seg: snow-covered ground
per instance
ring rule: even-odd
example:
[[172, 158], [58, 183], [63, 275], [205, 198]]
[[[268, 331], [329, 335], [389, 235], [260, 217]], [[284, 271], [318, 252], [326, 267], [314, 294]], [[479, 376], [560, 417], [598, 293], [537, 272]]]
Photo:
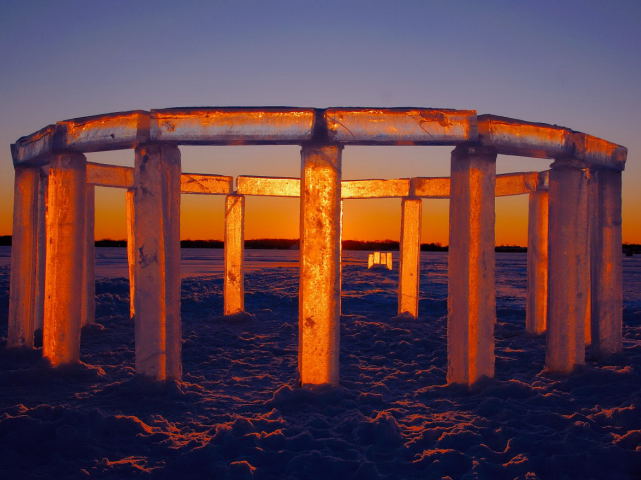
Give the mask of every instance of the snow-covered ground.
[[[341, 388], [310, 392], [296, 388], [297, 300], [297, 251], [247, 251], [246, 307], [255, 317], [232, 321], [222, 319], [222, 250], [183, 250], [183, 382], [159, 387], [133, 377], [133, 327], [128, 318], [128, 289], [123, 249], [97, 249], [97, 324], [82, 332], [82, 366], [53, 372], [33, 353], [0, 351], [0, 479], [44, 478], [290, 479], [428, 479], [432, 478], [507, 479], [641, 479], [641, 257], [624, 258], [625, 353], [605, 362], [588, 361], [586, 367], [569, 377], [555, 377], [542, 372], [546, 340], [524, 334], [525, 254], [497, 253], [497, 378], [470, 391], [444, 386], [446, 362], [445, 336], [447, 283], [446, 253], [422, 254], [420, 320], [395, 320], [397, 271], [366, 270], [367, 252], [344, 252], [341, 348]], [[0, 247], [0, 336], [6, 336], [8, 293], [8, 249]]]

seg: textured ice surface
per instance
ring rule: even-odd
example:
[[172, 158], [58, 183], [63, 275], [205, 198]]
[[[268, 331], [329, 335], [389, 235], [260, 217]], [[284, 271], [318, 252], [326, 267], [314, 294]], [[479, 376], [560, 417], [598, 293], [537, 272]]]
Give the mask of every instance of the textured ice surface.
[[[98, 249], [97, 326], [84, 330], [81, 356], [86, 365], [63, 372], [51, 372], [35, 355], [10, 353], [0, 347], [0, 470], [2, 478], [179, 478], [334, 479], [527, 478], [635, 479], [641, 477], [641, 257], [624, 258], [625, 354], [602, 363], [589, 362], [583, 370], [567, 378], [543, 374], [544, 339], [524, 334], [525, 254], [497, 254], [497, 378], [470, 392], [445, 386], [446, 253], [422, 253], [420, 320], [391, 320], [396, 313], [396, 272], [366, 270], [367, 252], [344, 252], [341, 388], [312, 392], [296, 389], [297, 287], [296, 251], [247, 251], [250, 268], [246, 276], [246, 307], [256, 317], [232, 322], [222, 320], [222, 250], [183, 250], [184, 280], [182, 290], [184, 382], [160, 388], [133, 379], [133, 328], [128, 319], [125, 250]], [[6, 335], [8, 267], [0, 266], [0, 336]]]

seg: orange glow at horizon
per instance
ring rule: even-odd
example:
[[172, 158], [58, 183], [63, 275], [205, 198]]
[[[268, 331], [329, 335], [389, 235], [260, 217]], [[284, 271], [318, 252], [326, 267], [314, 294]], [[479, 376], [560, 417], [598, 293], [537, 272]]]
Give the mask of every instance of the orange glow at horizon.
[[[215, 173], [234, 176], [242, 174], [269, 176], [298, 177], [300, 173], [300, 148], [293, 146], [275, 146], [235, 147], [181, 147], [183, 172]], [[451, 148], [447, 147], [349, 147], [343, 151], [343, 179], [381, 178], [400, 178], [412, 176], [449, 176]], [[401, 203], [399, 199], [344, 200], [344, 238], [348, 240], [399, 240]], [[282, 198], [247, 196], [245, 239], [266, 238], [298, 238], [299, 202], [298, 198]], [[181, 239], [223, 239], [224, 195], [181, 195]], [[496, 245], [527, 245], [528, 195], [496, 198]], [[96, 239], [126, 239], [126, 230], [124, 189], [96, 187]], [[445, 199], [423, 199], [422, 242], [448, 244], [449, 201]], [[641, 243], [641, 224], [638, 211], [624, 193], [631, 189], [624, 171], [623, 238], [625, 243]], [[546, 160], [515, 157], [498, 156], [497, 173], [547, 168]], [[126, 151], [94, 153], [87, 155], [88, 161], [133, 166], [132, 158]], [[0, 212], [6, 226], [0, 234], [11, 234], [12, 189], [0, 193], [7, 200], [0, 203]]]
[[[343, 239], [372, 241], [379, 240], [400, 240], [401, 199], [344, 200], [344, 216]], [[282, 198], [247, 196], [245, 239], [268, 238], [298, 238], [299, 218], [299, 200], [295, 198]], [[224, 231], [224, 195], [181, 195], [181, 239], [222, 240]], [[527, 245], [527, 223], [528, 195], [522, 195], [517, 197], [500, 197], [496, 199], [496, 245]], [[125, 199], [124, 190], [96, 187], [96, 239], [126, 239]], [[423, 199], [423, 214], [422, 243], [433, 243], [448, 244], [449, 226], [449, 199]]]

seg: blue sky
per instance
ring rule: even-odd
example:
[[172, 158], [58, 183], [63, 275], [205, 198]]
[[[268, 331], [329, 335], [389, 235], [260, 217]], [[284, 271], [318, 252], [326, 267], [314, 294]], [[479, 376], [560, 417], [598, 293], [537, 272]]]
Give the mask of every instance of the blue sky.
[[[12, 174], [9, 144], [49, 123], [68, 118], [122, 110], [204, 105], [385, 106], [414, 106], [459, 108], [563, 125], [625, 145], [629, 150], [628, 167], [624, 175], [624, 234], [626, 241], [641, 243], [641, 189], [634, 188], [641, 180], [641, 21], [641, 2], [539, 1], [535, 2], [495, 1], [476, 2], [248, 1], [21, 1], [3, 0], [0, 4], [0, 146], [0, 234], [10, 233]], [[299, 167], [296, 147], [252, 148], [230, 147], [214, 149], [195, 148], [183, 150], [183, 169], [230, 174], [297, 175]], [[344, 151], [344, 176], [351, 178], [448, 175], [448, 150], [413, 147], [392, 150], [363, 147]], [[499, 159], [499, 172], [547, 168], [549, 161], [509, 158]], [[377, 203], [352, 207], [354, 218], [370, 217], [372, 208], [397, 212], [397, 204]], [[130, 151], [97, 155], [95, 159], [130, 164]], [[109, 215], [111, 193], [100, 192], [97, 213]], [[498, 203], [499, 214], [522, 208], [524, 202]], [[389, 232], [398, 230], [390, 219]], [[193, 209], [207, 209], [196, 202]], [[375, 235], [386, 236], [384, 227]], [[447, 209], [441, 203], [433, 211]]]

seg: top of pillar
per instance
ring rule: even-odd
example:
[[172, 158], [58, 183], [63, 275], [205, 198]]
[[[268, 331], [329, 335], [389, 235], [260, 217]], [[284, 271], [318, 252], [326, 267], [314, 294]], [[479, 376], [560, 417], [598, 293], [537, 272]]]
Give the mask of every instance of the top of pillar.
[[433, 108], [417, 108], [335, 107], [324, 109], [285, 107], [186, 107], [145, 111], [139, 110], [106, 114], [60, 121], [19, 139], [11, 147], [14, 165], [36, 165], [48, 163], [50, 154], [64, 152], [78, 152], [82, 153], [133, 148], [139, 144], [153, 142], [183, 145], [252, 145], [275, 144], [294, 145], [322, 141], [342, 145], [448, 145], [475, 144], [494, 148], [500, 154], [545, 158], [575, 157], [590, 166], [623, 170], [627, 154], [626, 148], [596, 137], [563, 127], [491, 115], [477, 115], [476, 111]]

